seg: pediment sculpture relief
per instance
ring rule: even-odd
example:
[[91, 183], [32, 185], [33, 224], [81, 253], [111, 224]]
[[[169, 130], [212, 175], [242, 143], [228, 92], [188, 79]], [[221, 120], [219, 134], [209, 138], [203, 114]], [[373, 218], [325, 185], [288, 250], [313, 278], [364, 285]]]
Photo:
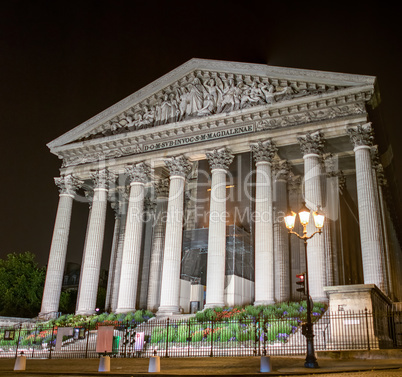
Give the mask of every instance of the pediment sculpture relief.
[[303, 96], [321, 93], [335, 89], [321, 86], [293, 82], [280, 85], [278, 80], [256, 77], [244, 79], [240, 76], [235, 77], [225, 74], [209, 73], [203, 77], [194, 75], [187, 83], [172, 85], [167, 89], [142, 103], [136, 105], [124, 113], [108, 122], [104, 130], [83, 138], [86, 139], [100, 137], [153, 127], [169, 123], [178, 122], [193, 118], [234, 111], [260, 105], [271, 104]]

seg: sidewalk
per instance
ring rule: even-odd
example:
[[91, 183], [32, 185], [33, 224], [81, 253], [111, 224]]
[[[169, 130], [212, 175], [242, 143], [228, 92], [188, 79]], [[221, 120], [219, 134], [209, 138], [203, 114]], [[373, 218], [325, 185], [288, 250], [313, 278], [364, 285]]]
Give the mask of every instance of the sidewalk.
[[[0, 359], [0, 376], [8, 377], [13, 375], [24, 376], [86, 376], [97, 375], [120, 376], [128, 375], [133, 376], [142, 376], [149, 375], [148, 371], [149, 359], [144, 358], [135, 359], [111, 358], [111, 372], [98, 373], [99, 359], [61, 359], [47, 360], [27, 359], [26, 371], [13, 372], [15, 359]], [[387, 355], [373, 352], [369, 354], [370, 359], [365, 359], [364, 352], [357, 355], [326, 354], [318, 355], [319, 368], [315, 369], [304, 368], [304, 357], [271, 357], [273, 372], [263, 374], [276, 375], [300, 375], [345, 372], [352, 372], [387, 369], [399, 369], [402, 376], [402, 350], [394, 350], [388, 355], [393, 358], [383, 358]], [[229, 358], [161, 358], [161, 372], [157, 375], [176, 376], [211, 376], [215, 375], [236, 376], [251, 376], [260, 375], [260, 357], [237, 357]]]

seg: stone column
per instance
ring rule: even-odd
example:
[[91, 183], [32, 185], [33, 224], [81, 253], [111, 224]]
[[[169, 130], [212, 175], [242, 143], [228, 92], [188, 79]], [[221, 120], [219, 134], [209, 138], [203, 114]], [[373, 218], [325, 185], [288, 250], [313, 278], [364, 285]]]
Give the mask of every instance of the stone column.
[[289, 236], [288, 231], [284, 225], [284, 217], [288, 209], [287, 186], [287, 182], [289, 178], [290, 167], [287, 161], [278, 161], [274, 166], [274, 199], [273, 201], [275, 206], [274, 233], [274, 259], [275, 293], [275, 302], [284, 302], [290, 300], [290, 274], [289, 251]]
[[54, 180], [60, 191], [58, 208], [56, 218], [51, 246], [47, 268], [45, 284], [43, 294], [41, 310], [39, 314], [39, 318], [45, 318], [55, 316], [58, 311], [65, 264], [68, 242], [73, 202], [75, 191], [84, 183], [70, 175], [59, 177]]
[[326, 191], [325, 199], [324, 212], [326, 217], [325, 219], [324, 234], [325, 250], [326, 272], [326, 276], [327, 286], [334, 286], [338, 280], [337, 261], [336, 232], [335, 223], [338, 217], [339, 209], [339, 187], [338, 176], [339, 172], [338, 167], [338, 161], [336, 157], [331, 154], [329, 154], [324, 157], [323, 161], [325, 169], [325, 193]]
[[226, 251], [226, 174], [230, 165], [233, 161], [234, 157], [227, 149], [223, 148], [218, 150], [214, 150], [206, 153], [211, 169], [212, 177], [210, 199], [210, 210], [208, 240], [207, 271], [206, 301], [205, 308], [224, 307], [225, 258]]
[[[323, 141], [321, 133], [319, 131], [307, 134], [298, 138], [303, 155], [304, 163], [304, 181], [306, 206], [314, 212], [319, 208], [321, 209], [323, 204], [322, 185], [322, 168], [320, 160], [320, 156], [322, 155]], [[325, 249], [324, 237], [321, 233], [308, 240], [307, 255], [307, 261], [308, 265], [310, 294], [314, 301], [326, 302], [328, 299], [323, 289], [326, 284]], [[311, 215], [307, 229], [308, 235], [312, 234], [316, 229]]]
[[254, 305], [269, 305], [274, 303], [274, 260], [273, 237], [272, 188], [272, 160], [277, 150], [271, 139], [264, 142], [259, 142], [250, 146], [256, 163], [256, 191], [255, 195], [256, 199], [255, 208], [255, 300]]
[[378, 162], [376, 169], [377, 178], [379, 201], [379, 211], [381, 216], [382, 222], [383, 237], [384, 251], [384, 267], [385, 271], [384, 273], [387, 277], [388, 297], [394, 297], [394, 290], [392, 276], [392, 271], [391, 252], [389, 247], [390, 243], [388, 229], [387, 230], [386, 202], [384, 196], [384, 192], [387, 188], [388, 185], [387, 180], [384, 174], [384, 170], [382, 164]]
[[156, 201], [154, 198], [146, 197], [144, 204], [144, 226], [142, 247], [141, 268], [140, 279], [138, 306], [141, 309], [147, 309], [147, 303], [149, 284], [150, 263], [151, 255], [152, 241], [154, 232]]
[[375, 186], [372, 172], [371, 151], [370, 153], [373, 137], [373, 131], [370, 123], [347, 129], [354, 147], [356, 170], [356, 179], [358, 199], [358, 207], [362, 257], [364, 281], [365, 284], [374, 284], [384, 292], [385, 286], [385, 279], [383, 271], [383, 259], [381, 253], [381, 234], [380, 221], [376, 207]]
[[150, 171], [149, 167], [144, 163], [140, 163], [126, 167], [126, 172], [130, 180], [130, 191], [123, 249], [119, 291], [116, 313], [123, 313], [135, 311], [138, 285], [138, 281], [141, 251], [141, 246], [143, 226], [144, 194], [144, 187], [149, 175]]
[[121, 270], [122, 248], [122, 244], [121, 240], [123, 231], [123, 240], [124, 238], [124, 233], [127, 208], [127, 201], [124, 195], [125, 188], [119, 187], [116, 191], [116, 196], [112, 202], [111, 206], [115, 213], [115, 224], [110, 258], [109, 269], [105, 306], [106, 312], [114, 312], [117, 306], [118, 290]]
[[184, 196], [185, 178], [190, 170], [191, 166], [184, 156], [178, 156], [164, 161], [170, 172], [170, 178], [169, 195], [166, 224], [165, 241], [163, 259], [162, 281], [161, 284], [160, 304], [157, 315], [166, 315], [180, 313], [180, 275], [183, 229], [183, 214]]
[[127, 216], [128, 202], [127, 187], [122, 187], [118, 189], [119, 197], [119, 204], [120, 226], [117, 243], [115, 263], [114, 272], [114, 276], [111, 287], [111, 295], [110, 302], [111, 312], [115, 312], [117, 308], [118, 296], [119, 292], [121, 271], [123, 250], [125, 234], [126, 222]]
[[121, 218], [119, 214], [118, 202], [112, 202], [111, 206], [115, 213], [115, 222], [113, 236], [111, 251], [109, 266], [108, 276], [106, 297], [105, 304], [105, 310], [110, 313], [111, 305], [112, 289], [113, 285], [113, 281], [115, 277], [115, 270], [117, 251], [118, 242], [119, 234], [121, 224]]
[[[295, 284], [297, 280], [296, 275], [300, 274], [306, 271], [305, 256], [304, 243], [298, 238], [294, 236], [289, 237], [290, 247], [290, 279], [291, 285], [290, 287], [291, 297], [294, 301], [298, 301], [301, 297], [301, 293], [295, 290], [299, 287]], [[289, 208], [296, 212], [300, 209], [303, 203], [301, 185], [301, 176], [290, 175], [290, 179], [288, 180]], [[301, 235], [303, 230], [303, 229], [299, 221], [296, 219], [294, 231]]]
[[155, 186], [156, 198], [157, 202], [156, 213], [151, 254], [148, 290], [147, 306], [148, 310], [155, 311], [157, 310], [160, 304], [161, 275], [162, 271], [163, 253], [165, 237], [166, 219], [166, 214], [168, 202], [169, 184], [169, 179], [160, 179]]
[[380, 233], [379, 231], [381, 250], [382, 262], [384, 281], [383, 292], [389, 296], [389, 283], [387, 267], [387, 256], [388, 254], [386, 250], [387, 246], [384, 237], [386, 234], [383, 224], [383, 214], [382, 207], [380, 201], [380, 192], [381, 190], [378, 173], [380, 169], [380, 160], [378, 154], [378, 146], [371, 147], [372, 167], [372, 173], [375, 190], [375, 205], [379, 221]]
[[93, 173], [92, 177], [94, 181], [94, 194], [88, 223], [86, 240], [82, 264], [76, 314], [89, 315], [94, 314], [96, 303], [98, 287], [104, 235], [106, 215], [109, 180], [113, 178], [110, 172], [105, 169]]

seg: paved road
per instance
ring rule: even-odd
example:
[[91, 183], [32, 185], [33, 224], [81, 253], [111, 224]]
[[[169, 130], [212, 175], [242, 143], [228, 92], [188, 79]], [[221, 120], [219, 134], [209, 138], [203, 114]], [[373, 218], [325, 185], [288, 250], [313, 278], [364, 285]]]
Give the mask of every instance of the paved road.
[[[0, 377], [18, 376], [25, 377], [54, 376], [61, 377], [106, 375], [111, 376], [149, 376], [148, 370], [149, 360], [145, 358], [141, 359], [115, 359], [111, 358], [111, 373], [98, 373], [99, 359], [79, 359], [27, 360], [27, 366], [26, 371], [13, 372], [14, 359], [0, 359]], [[328, 358], [319, 360], [320, 368], [311, 370], [303, 367], [304, 357], [271, 357], [273, 372], [267, 375], [284, 376], [299, 376], [314, 375], [322, 377], [326, 376], [331, 377], [338, 376], [349, 377], [366, 376], [391, 377], [402, 376], [402, 357], [397, 359], [372, 359], [368, 360], [360, 359], [339, 360]], [[235, 358], [176, 358], [161, 359], [161, 372], [157, 375], [166, 376], [255, 376], [260, 375], [260, 357], [237, 357]]]

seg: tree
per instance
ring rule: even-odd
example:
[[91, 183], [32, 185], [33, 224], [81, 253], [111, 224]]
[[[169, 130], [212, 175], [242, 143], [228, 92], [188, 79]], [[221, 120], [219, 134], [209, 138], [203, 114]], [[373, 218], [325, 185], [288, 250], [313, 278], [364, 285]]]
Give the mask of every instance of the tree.
[[45, 268], [39, 268], [35, 260], [35, 254], [28, 252], [18, 254], [14, 253], [7, 255], [6, 259], [0, 259], [0, 315], [8, 316], [29, 317], [33, 317], [37, 315], [40, 310], [42, 296], [45, 278]]
[[75, 289], [71, 290], [61, 291], [59, 306], [59, 311], [63, 313], [64, 314], [70, 314], [75, 312], [76, 303], [77, 297], [77, 291], [78, 290]]

